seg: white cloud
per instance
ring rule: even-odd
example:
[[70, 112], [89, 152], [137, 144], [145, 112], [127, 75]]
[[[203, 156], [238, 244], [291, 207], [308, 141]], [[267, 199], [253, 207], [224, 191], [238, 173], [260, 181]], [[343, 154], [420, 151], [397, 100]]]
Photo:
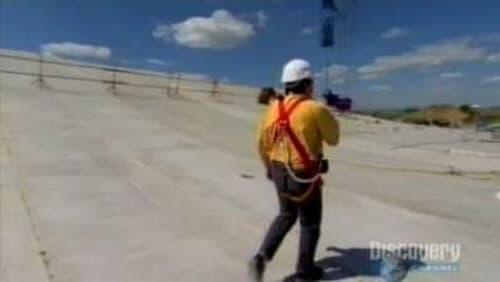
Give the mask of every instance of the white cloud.
[[149, 58], [151, 59], [147, 59], [147, 63], [157, 65], [167, 65], [167, 62], [163, 61], [164, 60], [153, 58]]
[[473, 40], [467, 36], [463, 38], [455, 39], [443, 41], [418, 47], [413, 50], [405, 52], [399, 55], [387, 56], [382, 56], [375, 58], [371, 64], [365, 65], [358, 68], [358, 72], [363, 79], [375, 79], [393, 73], [406, 70], [424, 69], [452, 63], [461, 63], [482, 60], [486, 55], [486, 49], [480, 46], [473, 44]]
[[103, 59], [109, 59], [112, 55], [111, 49], [107, 47], [103, 46], [87, 45], [77, 43], [69, 42], [61, 42], [59, 43], [49, 43], [41, 45], [41, 51], [44, 55], [48, 56], [65, 57], [82, 58]]
[[347, 79], [350, 72], [350, 70], [348, 66], [335, 64], [328, 67], [329, 68], [325, 68], [320, 72], [316, 73], [316, 77], [320, 78], [320, 79], [325, 77], [328, 73], [329, 81], [332, 84], [340, 84], [344, 83]]
[[494, 76], [484, 77], [482, 80], [482, 84], [483, 84], [500, 83], [500, 75], [498, 75]]
[[314, 27], [306, 27], [302, 29], [301, 28], [300, 34], [305, 36], [309, 36], [314, 34], [315, 30]]
[[451, 79], [460, 78], [464, 76], [465, 75], [461, 72], [445, 72], [440, 74], [440, 77], [446, 79]]
[[228, 11], [224, 10], [218, 10], [213, 12], [210, 17], [194, 17], [186, 19], [185, 21], [168, 25], [158, 25], [153, 32], [153, 36], [157, 38], [162, 39], [166, 42], [173, 41], [180, 45], [192, 48], [219, 49], [227, 49], [237, 47], [255, 36], [255, 29], [254, 25], [250, 23], [237, 18]]
[[408, 31], [405, 30], [398, 27], [394, 27], [386, 31], [381, 34], [381, 38], [386, 39], [392, 39], [402, 37], [408, 34]]
[[486, 62], [489, 63], [499, 63], [500, 61], [500, 52], [492, 54], [491, 54], [486, 58]]
[[375, 91], [382, 92], [389, 92], [393, 90], [393, 88], [389, 85], [380, 84], [378, 85], [373, 85], [369, 88]]
[[256, 13], [257, 21], [256, 25], [261, 28], [262, 28], [266, 27], [268, 22], [268, 18], [267, 14], [263, 11], [261, 10]]

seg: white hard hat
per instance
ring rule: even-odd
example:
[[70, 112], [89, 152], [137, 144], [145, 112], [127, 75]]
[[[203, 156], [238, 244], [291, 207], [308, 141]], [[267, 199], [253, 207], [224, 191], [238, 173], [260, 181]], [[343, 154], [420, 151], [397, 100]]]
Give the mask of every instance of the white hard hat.
[[309, 78], [313, 78], [313, 74], [311, 65], [308, 61], [301, 59], [293, 59], [287, 63], [284, 67], [281, 82], [286, 83], [294, 82]]

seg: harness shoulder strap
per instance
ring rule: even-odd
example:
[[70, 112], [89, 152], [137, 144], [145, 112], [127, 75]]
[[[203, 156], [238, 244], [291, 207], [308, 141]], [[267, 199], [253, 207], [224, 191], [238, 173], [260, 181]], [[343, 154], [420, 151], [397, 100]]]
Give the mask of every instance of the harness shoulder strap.
[[300, 98], [293, 102], [289, 108], [287, 109], [285, 109], [285, 105], [284, 101], [281, 100], [278, 102], [280, 118], [287, 119], [289, 119], [290, 116], [293, 112], [300, 104], [306, 100], [308, 99], [306, 98]]
[[[292, 113], [306, 98], [302, 98], [295, 101], [291, 105], [287, 111], [285, 108], [284, 102], [281, 100], [278, 101], [279, 112], [279, 116], [277, 121], [278, 125], [278, 135], [280, 134], [283, 136], [285, 133], [287, 135], [298, 154], [307, 172], [308, 171], [315, 171], [315, 165], [308, 154], [306, 149], [297, 136], [293, 130], [290, 124], [290, 116]], [[308, 189], [301, 195], [295, 196], [287, 194], [282, 195], [290, 200], [298, 203], [302, 203], [309, 199], [313, 192], [320, 187], [323, 183], [321, 177], [320, 177], [313, 181], [310, 185]], [[275, 143], [278, 138], [278, 136], [275, 136]]]
[[306, 149], [297, 136], [293, 130], [290, 124], [290, 115], [300, 104], [306, 100], [306, 98], [302, 98], [293, 102], [288, 110], [285, 109], [284, 101], [278, 101], [279, 112], [278, 125], [288, 136], [293, 146], [299, 155], [300, 158], [306, 169], [306, 170], [310, 170], [314, 169], [314, 165]]

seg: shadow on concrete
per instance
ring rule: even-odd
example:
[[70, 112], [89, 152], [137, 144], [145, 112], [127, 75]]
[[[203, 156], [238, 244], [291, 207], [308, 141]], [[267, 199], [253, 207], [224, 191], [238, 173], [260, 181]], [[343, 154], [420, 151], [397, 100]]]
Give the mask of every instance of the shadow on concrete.
[[[325, 271], [325, 276], [319, 281], [335, 281], [343, 279], [359, 277], [379, 277], [381, 281], [392, 282], [399, 282], [404, 280], [411, 269], [417, 269], [426, 265], [421, 260], [425, 250], [412, 248], [406, 249], [401, 249], [390, 252], [382, 250], [365, 248], [350, 248], [344, 249], [332, 246], [327, 248], [327, 251], [336, 253], [335, 255], [326, 257], [316, 261], [317, 265], [322, 267]], [[295, 278], [293, 274], [284, 279], [285, 282], [292, 281], [302, 281]], [[402, 257], [412, 257], [408, 259], [400, 258]], [[404, 256], [410, 254], [412, 256]]]

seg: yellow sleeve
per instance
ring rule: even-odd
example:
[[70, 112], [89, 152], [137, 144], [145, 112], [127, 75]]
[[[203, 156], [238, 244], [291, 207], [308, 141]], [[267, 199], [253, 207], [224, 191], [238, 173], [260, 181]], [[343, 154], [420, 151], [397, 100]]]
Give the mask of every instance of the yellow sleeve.
[[268, 133], [269, 133], [269, 131], [266, 127], [266, 123], [268, 118], [268, 111], [266, 111], [258, 126], [256, 135], [258, 151], [261, 158], [265, 166], [268, 167], [270, 166], [269, 154], [271, 143], [270, 137]]
[[325, 142], [331, 146], [336, 146], [339, 142], [340, 133], [339, 124], [337, 120], [329, 110], [324, 105], [318, 105], [316, 112], [316, 117], [319, 130], [321, 137]]

